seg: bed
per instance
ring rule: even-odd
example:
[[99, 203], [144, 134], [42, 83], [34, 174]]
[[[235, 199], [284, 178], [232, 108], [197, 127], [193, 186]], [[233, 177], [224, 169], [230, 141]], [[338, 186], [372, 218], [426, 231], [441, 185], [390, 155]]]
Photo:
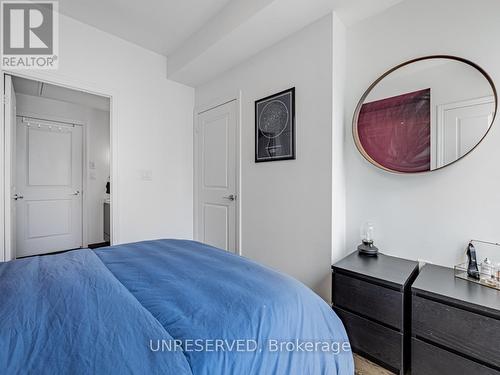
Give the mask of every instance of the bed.
[[247, 259], [194, 241], [176, 240], [156, 240], [103, 248], [95, 251], [84, 249], [61, 254], [22, 259], [0, 264], [0, 373], [73, 374], [332, 374], [354, 374], [352, 354], [344, 327], [331, 308], [319, 297], [298, 281]]

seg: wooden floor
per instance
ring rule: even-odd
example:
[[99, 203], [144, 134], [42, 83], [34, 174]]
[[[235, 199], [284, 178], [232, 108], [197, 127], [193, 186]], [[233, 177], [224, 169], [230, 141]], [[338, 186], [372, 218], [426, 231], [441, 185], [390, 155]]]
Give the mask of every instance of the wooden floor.
[[395, 375], [395, 374], [379, 366], [360, 356], [354, 353], [355, 369], [356, 369], [355, 374], [358, 375]]

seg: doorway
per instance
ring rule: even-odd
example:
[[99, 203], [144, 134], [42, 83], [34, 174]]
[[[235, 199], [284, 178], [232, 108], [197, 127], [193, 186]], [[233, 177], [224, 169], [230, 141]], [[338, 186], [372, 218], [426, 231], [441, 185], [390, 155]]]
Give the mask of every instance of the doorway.
[[238, 214], [239, 210], [238, 177], [239, 164], [238, 129], [238, 100], [233, 100], [226, 103], [198, 113], [195, 120], [195, 238], [199, 241], [228, 251], [238, 253]]
[[5, 169], [6, 175], [5, 208], [6, 260], [69, 250], [90, 246], [96, 247], [109, 244], [109, 222], [110, 198], [109, 180], [110, 176], [110, 98], [12, 75], [5, 75]]

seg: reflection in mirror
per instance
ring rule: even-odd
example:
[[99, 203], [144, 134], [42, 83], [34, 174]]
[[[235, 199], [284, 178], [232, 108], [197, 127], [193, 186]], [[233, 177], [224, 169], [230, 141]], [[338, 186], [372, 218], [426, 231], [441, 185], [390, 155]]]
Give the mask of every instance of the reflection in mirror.
[[401, 65], [385, 74], [370, 87], [359, 103], [354, 117], [353, 130], [356, 145], [365, 158], [380, 168], [393, 172], [408, 173], [426, 172], [444, 167], [463, 157], [478, 145], [491, 127], [496, 111], [497, 100], [495, 89], [491, 80], [482, 69], [470, 62], [459, 58], [438, 56], [422, 58]]

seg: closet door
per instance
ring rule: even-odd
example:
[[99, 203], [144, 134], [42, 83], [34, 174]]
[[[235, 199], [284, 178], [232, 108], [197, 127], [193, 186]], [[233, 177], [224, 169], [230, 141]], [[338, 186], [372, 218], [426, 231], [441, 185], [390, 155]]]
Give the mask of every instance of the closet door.
[[198, 114], [195, 136], [196, 157], [195, 166], [195, 177], [197, 181], [197, 197], [195, 217], [196, 225], [196, 238], [200, 241], [225, 250], [236, 252], [236, 210], [237, 206], [236, 177], [237, 156], [236, 139], [237, 130], [236, 107], [236, 101], [233, 101]]
[[78, 248], [82, 247], [82, 127], [24, 119], [18, 119], [17, 134], [17, 180], [18, 198], [16, 202], [17, 206], [17, 256], [20, 257]]

